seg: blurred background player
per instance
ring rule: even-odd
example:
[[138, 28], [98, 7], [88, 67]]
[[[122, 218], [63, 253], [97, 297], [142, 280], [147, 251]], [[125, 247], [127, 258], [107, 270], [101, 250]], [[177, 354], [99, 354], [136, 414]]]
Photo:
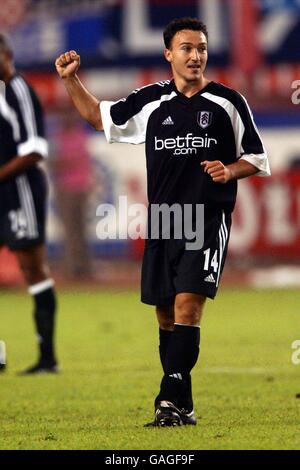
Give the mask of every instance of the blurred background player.
[[22, 372], [22, 374], [31, 374], [47, 372], [57, 372], [57, 363], [54, 348], [54, 339], [56, 300], [53, 280], [50, 276], [46, 258], [45, 243], [45, 227], [47, 187], [43, 171], [38, 167], [38, 163], [48, 155], [48, 147], [44, 133], [43, 112], [37, 96], [32, 89], [21, 76], [17, 74], [14, 65], [12, 49], [6, 37], [0, 33], [0, 79], [5, 83], [4, 92], [0, 96], [0, 246], [6, 246], [15, 254], [27, 285], [34, 302], [34, 320], [38, 337], [39, 349], [39, 357], [36, 364]]
[[[149, 425], [157, 426], [196, 425], [196, 419], [193, 408], [191, 372], [198, 359], [200, 340], [200, 325], [206, 298], [215, 299], [226, 257], [231, 225], [231, 214], [235, 206], [237, 190], [236, 180], [254, 175], [269, 176], [270, 171], [266, 153], [246, 101], [238, 92], [203, 77], [208, 57], [208, 35], [206, 25], [194, 18], [181, 18], [170, 23], [164, 31], [165, 57], [172, 69], [173, 79], [153, 84], [136, 90], [125, 99], [115, 102], [102, 101], [99, 108], [99, 101], [85, 89], [76, 74], [80, 64], [80, 58], [75, 51], [65, 52], [56, 61], [56, 68], [82, 117], [88, 121], [97, 130], [104, 130], [108, 142], [139, 144], [146, 142], [149, 210], [148, 225], [151, 231], [145, 247], [142, 272], [142, 302], [155, 306], [159, 327], [161, 361], [164, 372], [159, 393], [155, 400], [155, 421]], [[200, 248], [187, 250], [185, 237], [164, 239], [162, 232], [166, 227], [162, 225], [159, 238], [152, 237], [151, 206], [155, 204], [172, 206], [178, 203], [183, 209], [187, 203], [193, 206], [204, 203], [204, 245]], [[191, 222], [195, 228], [196, 219], [194, 215]]]

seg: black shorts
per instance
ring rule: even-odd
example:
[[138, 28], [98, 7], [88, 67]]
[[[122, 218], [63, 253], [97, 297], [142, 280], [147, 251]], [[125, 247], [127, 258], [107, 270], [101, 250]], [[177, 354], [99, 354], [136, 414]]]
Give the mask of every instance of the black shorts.
[[35, 168], [30, 171], [4, 183], [0, 183], [0, 245], [6, 245], [10, 250], [15, 251], [25, 249], [45, 242], [45, 229], [46, 207], [47, 187], [45, 177], [41, 169]]
[[143, 303], [160, 306], [169, 306], [174, 304], [176, 293], [190, 293], [199, 294], [213, 299], [216, 295], [224, 265], [226, 257], [231, 225], [231, 213], [218, 209], [214, 211], [205, 212], [204, 245], [200, 250], [186, 250], [186, 240], [156, 240], [148, 239], [146, 242], [142, 268], [141, 293], [141, 299]]

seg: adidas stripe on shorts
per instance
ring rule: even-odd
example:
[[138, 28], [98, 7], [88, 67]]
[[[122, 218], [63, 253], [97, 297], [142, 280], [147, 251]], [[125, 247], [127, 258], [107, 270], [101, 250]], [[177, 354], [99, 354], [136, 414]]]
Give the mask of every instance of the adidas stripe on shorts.
[[204, 243], [202, 248], [194, 251], [185, 249], [186, 240], [165, 240], [161, 239], [157, 240], [147, 239], [146, 243], [142, 268], [141, 291], [141, 301], [147, 304], [161, 306], [168, 306], [173, 304], [177, 293], [190, 293], [199, 294], [213, 299], [216, 295], [219, 285], [226, 257], [231, 225], [231, 213], [220, 209], [205, 211]]
[[45, 235], [46, 203], [47, 189], [46, 180], [43, 171], [38, 168], [33, 168], [25, 173], [1, 185], [0, 192], [1, 201], [0, 206], [0, 245], [5, 245], [13, 251], [25, 249], [45, 242]]

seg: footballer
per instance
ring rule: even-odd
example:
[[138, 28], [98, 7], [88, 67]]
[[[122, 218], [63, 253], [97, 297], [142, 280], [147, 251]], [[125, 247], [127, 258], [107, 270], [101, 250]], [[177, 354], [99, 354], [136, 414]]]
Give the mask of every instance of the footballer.
[[34, 321], [36, 328], [38, 344], [38, 358], [35, 364], [20, 373], [25, 374], [55, 373], [58, 369], [54, 346], [55, 317], [56, 307], [56, 296], [53, 279], [51, 278], [46, 256], [45, 243], [45, 233], [47, 186], [44, 173], [38, 163], [48, 156], [48, 146], [44, 133], [43, 111], [39, 101], [34, 91], [24, 79], [15, 69], [12, 48], [8, 40], [4, 35], [0, 34], [0, 79], [5, 85], [0, 95], [0, 248], [6, 246], [14, 253], [16, 257], [34, 304]]
[[[146, 144], [147, 188], [150, 214], [151, 206], [164, 204], [170, 207], [176, 204], [182, 207], [204, 205], [204, 218], [203, 222], [204, 238], [203, 246], [196, 250], [187, 249], [186, 238], [147, 237], [142, 268], [141, 301], [154, 306], [159, 326], [159, 350], [163, 373], [160, 388], [154, 402], [154, 420], [148, 426], [163, 426], [196, 425], [196, 420], [193, 403], [191, 372], [198, 359], [200, 343], [200, 324], [207, 298], [215, 299], [226, 257], [231, 225], [231, 215], [235, 205], [237, 192], [237, 180], [254, 175], [269, 176], [270, 170], [267, 155], [246, 99], [238, 92], [206, 78], [205, 73], [208, 57], [209, 40], [206, 26], [196, 18], [180, 18], [169, 22], [164, 31], [164, 55], [171, 68], [173, 79], [155, 83], [133, 91], [129, 96], [118, 101], [100, 101], [88, 92], [76, 74], [80, 66], [80, 58], [76, 51], [69, 51], [59, 56], [56, 61], [57, 71], [81, 116], [98, 131], [104, 130], [108, 143]], [[150, 216], [147, 225], [151, 226]]]

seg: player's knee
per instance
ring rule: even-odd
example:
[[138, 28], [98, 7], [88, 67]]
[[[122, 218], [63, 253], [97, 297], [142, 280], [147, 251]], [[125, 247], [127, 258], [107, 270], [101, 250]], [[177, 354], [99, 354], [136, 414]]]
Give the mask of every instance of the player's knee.
[[159, 325], [161, 329], [168, 330], [172, 330], [174, 327], [174, 308], [172, 307], [156, 307], [156, 312]]
[[166, 330], [173, 330], [174, 326], [174, 318], [171, 319], [167, 317], [162, 317], [158, 318], [159, 325], [161, 329]]
[[46, 279], [47, 277], [45, 268], [42, 266], [38, 266], [27, 264], [20, 264], [20, 268], [23, 274], [25, 281], [28, 285], [33, 285]]
[[175, 322], [177, 323], [194, 326], [200, 324], [205, 298], [197, 295], [197, 298], [181, 295], [183, 296], [177, 296], [176, 300], [175, 309], [176, 314], [175, 318]]

